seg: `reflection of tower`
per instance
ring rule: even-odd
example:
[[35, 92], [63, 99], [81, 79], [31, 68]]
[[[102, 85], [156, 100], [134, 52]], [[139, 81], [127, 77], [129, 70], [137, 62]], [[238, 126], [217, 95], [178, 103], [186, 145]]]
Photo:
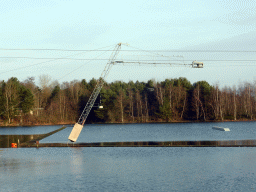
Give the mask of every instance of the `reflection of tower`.
[[75, 185], [77, 189], [82, 188], [83, 188], [83, 186], [81, 182], [84, 178], [84, 176], [82, 176], [84, 173], [84, 169], [83, 171], [84, 165], [83, 154], [81, 148], [76, 148], [74, 147], [69, 149], [71, 150], [70, 157], [70, 165], [69, 169], [71, 169], [67, 172], [71, 172], [72, 183], [74, 187]]
[[82, 172], [83, 168], [83, 156], [81, 148], [71, 148], [71, 156], [70, 154], [71, 160], [71, 164], [70, 162], [71, 167], [70, 168], [72, 173], [77, 176], [80, 176], [83, 171]]

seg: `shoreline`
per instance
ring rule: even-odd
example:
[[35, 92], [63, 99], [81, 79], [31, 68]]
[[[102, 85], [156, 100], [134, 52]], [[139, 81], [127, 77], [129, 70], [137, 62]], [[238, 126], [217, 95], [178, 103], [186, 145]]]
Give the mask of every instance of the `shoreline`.
[[[222, 122], [255, 122], [256, 120], [248, 120], [245, 119], [241, 120], [222, 120], [204, 121], [182, 121], [164, 122], [143, 122], [137, 123], [118, 123], [119, 122], [113, 123], [103, 123], [99, 122], [93, 123], [88, 123], [88, 125], [98, 124], [107, 125], [113, 125], [118, 124], [116, 125], [134, 124], [166, 124], [191, 123], [205, 123]], [[18, 124], [6, 125], [0, 125], [0, 128], [4, 128], [19, 127], [28, 127], [45, 126], [55, 126], [60, 125], [64, 126], [69, 125], [73, 125], [77, 122], [71, 122], [67, 123], [67, 122], [65, 123], [55, 123], [57, 124], [51, 123], [38, 124], [30, 125], [22, 125]]]

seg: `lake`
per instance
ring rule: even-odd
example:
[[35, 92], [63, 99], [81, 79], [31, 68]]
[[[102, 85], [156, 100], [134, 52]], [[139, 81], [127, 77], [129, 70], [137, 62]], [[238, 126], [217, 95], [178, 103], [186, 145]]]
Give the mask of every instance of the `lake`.
[[[207, 147], [203, 148], [193, 147], [117, 147], [103, 147], [101, 148], [5, 148], [0, 149], [0, 180], [1, 184], [0, 191], [123, 191], [252, 191], [256, 190], [256, 150], [252, 147]], [[114, 125], [85, 125], [77, 141], [78, 142], [99, 142], [122, 141], [161, 141], [184, 140], [213, 140], [256, 139], [256, 122], [224, 122], [222, 123], [189, 123], [167, 124], [136, 124]], [[31, 134], [43, 134], [57, 129], [62, 126], [40, 126], [34, 127], [0, 128], [0, 135]], [[65, 129], [40, 141], [46, 143], [58, 142], [62, 143], [69, 142], [67, 138], [72, 129], [72, 125]], [[230, 128], [230, 133], [211, 129], [213, 126], [226, 127]]]

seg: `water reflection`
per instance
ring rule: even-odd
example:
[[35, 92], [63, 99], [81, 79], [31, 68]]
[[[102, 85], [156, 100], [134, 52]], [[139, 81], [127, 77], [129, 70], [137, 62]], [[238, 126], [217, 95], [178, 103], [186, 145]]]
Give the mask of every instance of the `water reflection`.
[[23, 143], [29, 142], [30, 141], [34, 141], [42, 135], [40, 134], [36, 134], [34, 135], [0, 135], [0, 148], [8, 148], [12, 147], [12, 144], [17, 144], [17, 148], [18, 147]]
[[81, 148], [77, 147], [79, 148], [73, 148], [75, 149], [71, 151], [72, 153], [72, 158], [70, 164], [72, 165], [71, 169], [72, 173], [75, 173], [79, 175], [81, 173], [83, 164], [83, 156], [81, 150]]

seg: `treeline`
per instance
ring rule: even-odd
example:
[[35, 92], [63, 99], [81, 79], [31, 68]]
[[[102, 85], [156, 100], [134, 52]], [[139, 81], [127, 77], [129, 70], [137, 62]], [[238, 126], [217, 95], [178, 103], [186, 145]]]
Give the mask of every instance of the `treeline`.
[[[119, 81], [109, 83], [105, 83], [87, 120], [90, 123], [96, 122], [109, 123], [130, 123], [161, 122], [195, 121], [224, 120], [254, 120], [256, 113], [256, 86], [249, 83], [243, 83], [237, 87], [227, 87], [220, 89], [217, 85], [213, 86], [205, 81], [200, 81], [192, 84], [185, 78], [180, 78], [176, 79], [167, 79], [161, 82], [156, 82], [150, 79], [146, 84], [145, 82], [131, 81], [127, 83]], [[56, 82], [50, 86], [48, 78], [41, 78], [41, 86], [39, 87], [34, 83], [34, 78], [29, 78], [21, 83], [17, 78], [13, 77], [6, 82], [2, 81], [0, 85], [0, 107], [1, 111], [0, 116], [0, 125], [14, 125], [18, 124], [25, 125], [50, 124], [73, 123], [77, 121], [93, 90], [97, 82], [94, 78], [88, 82], [84, 79], [80, 81], [65, 82], [61, 84]]]

